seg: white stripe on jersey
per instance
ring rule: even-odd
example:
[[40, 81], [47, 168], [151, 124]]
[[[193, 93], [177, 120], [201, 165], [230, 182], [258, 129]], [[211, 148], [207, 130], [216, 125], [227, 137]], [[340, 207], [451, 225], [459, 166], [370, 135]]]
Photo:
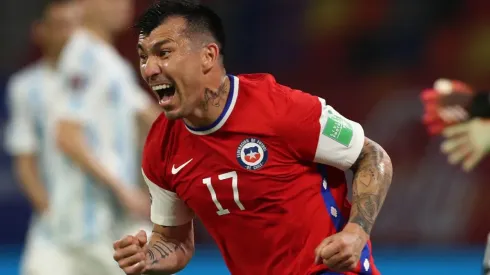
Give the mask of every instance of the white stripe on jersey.
[[[6, 142], [7, 148], [13, 154], [35, 152], [40, 155], [40, 162], [43, 179], [49, 186], [50, 209], [46, 214], [39, 218], [41, 223], [46, 225], [45, 235], [33, 227], [32, 231], [33, 237], [44, 235], [54, 242], [76, 244], [82, 242], [112, 240], [120, 236], [119, 230], [125, 230], [118, 225], [127, 218], [111, 193], [102, 184], [95, 182], [91, 176], [84, 173], [56, 148], [55, 140], [55, 128], [59, 118], [78, 110], [89, 114], [84, 125], [87, 140], [98, 158], [124, 183], [134, 187], [138, 183], [137, 146], [136, 112], [145, 107], [149, 101], [142, 95], [138, 94], [136, 79], [131, 73], [131, 69], [119, 55], [109, 46], [105, 45], [80, 31], [71, 37], [60, 58], [59, 72], [46, 75], [47, 68], [44, 64], [34, 66], [11, 78], [11, 101], [19, 104], [10, 104], [17, 110], [12, 110], [12, 114], [18, 114], [9, 123]], [[66, 76], [74, 69], [93, 72], [87, 81], [98, 84], [85, 92], [89, 95], [89, 101], [79, 100], [65, 88], [72, 84]], [[16, 123], [25, 119], [26, 123]]]

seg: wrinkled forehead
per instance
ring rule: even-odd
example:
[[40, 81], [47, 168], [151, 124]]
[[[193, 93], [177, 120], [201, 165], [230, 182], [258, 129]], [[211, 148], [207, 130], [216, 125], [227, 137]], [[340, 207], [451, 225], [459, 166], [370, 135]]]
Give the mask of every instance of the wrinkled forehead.
[[149, 49], [153, 47], [156, 43], [160, 43], [162, 41], [167, 41], [175, 43], [181, 45], [187, 41], [188, 39], [186, 32], [187, 24], [184, 18], [180, 17], [172, 17], [165, 20], [149, 34], [140, 34], [138, 40], [138, 46], [144, 49]]

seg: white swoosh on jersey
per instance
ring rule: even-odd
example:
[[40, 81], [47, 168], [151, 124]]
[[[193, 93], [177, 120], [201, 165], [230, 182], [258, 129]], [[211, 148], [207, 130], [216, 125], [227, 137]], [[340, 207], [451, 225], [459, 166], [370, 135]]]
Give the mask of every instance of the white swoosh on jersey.
[[175, 165], [172, 166], [172, 170], [171, 172], [174, 176], [176, 174], [188, 164], [194, 159], [190, 159], [190, 160], [180, 166], [176, 168], [175, 169]]

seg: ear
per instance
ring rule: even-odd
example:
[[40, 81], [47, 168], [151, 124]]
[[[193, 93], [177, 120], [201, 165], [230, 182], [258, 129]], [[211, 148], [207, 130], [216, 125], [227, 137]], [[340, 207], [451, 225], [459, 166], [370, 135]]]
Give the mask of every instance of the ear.
[[202, 54], [202, 63], [203, 71], [207, 72], [210, 70], [219, 62], [220, 58], [220, 50], [217, 44], [215, 43], [210, 43], [204, 47]]

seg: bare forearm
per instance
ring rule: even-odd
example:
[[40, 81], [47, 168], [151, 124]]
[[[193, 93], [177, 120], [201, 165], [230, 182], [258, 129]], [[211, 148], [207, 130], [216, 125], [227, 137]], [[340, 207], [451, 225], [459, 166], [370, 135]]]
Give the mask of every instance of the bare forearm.
[[392, 181], [392, 164], [388, 155], [382, 147], [373, 141], [366, 138], [365, 143], [360, 156], [352, 168], [354, 172], [353, 188], [352, 207], [349, 222], [357, 224], [369, 235], [382, 206]]
[[37, 164], [37, 158], [33, 155], [25, 155], [21, 156], [17, 156], [15, 161], [16, 173], [20, 183], [25, 193], [36, 212], [40, 213], [46, 210], [48, 206], [48, 196], [44, 185], [39, 175]]
[[153, 232], [150, 242], [148, 245], [147, 258], [147, 266], [144, 274], [153, 275], [164, 275], [177, 273], [185, 267], [192, 257], [194, 249], [192, 240], [182, 242], [170, 239], [157, 232]]

